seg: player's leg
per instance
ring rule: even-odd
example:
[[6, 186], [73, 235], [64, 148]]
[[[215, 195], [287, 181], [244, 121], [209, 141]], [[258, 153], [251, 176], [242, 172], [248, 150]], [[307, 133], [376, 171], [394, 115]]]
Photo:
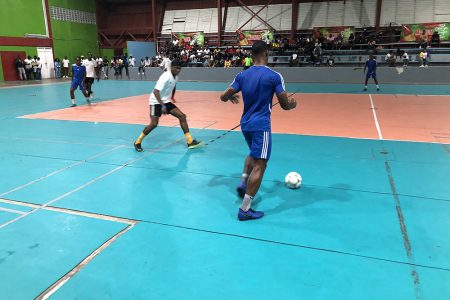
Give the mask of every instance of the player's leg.
[[370, 74], [368, 72], [366, 75], [365, 82], [364, 91], [367, 91], [368, 79], [370, 78]]
[[[249, 155], [248, 155], [245, 160], [243, 171], [241, 178], [241, 182], [239, 184], [236, 189], [238, 194], [240, 198], [244, 198], [247, 186], [247, 184], [248, 178], [252, 171], [254, 166], [255, 161], [254, 158]], [[243, 134], [249, 148], [251, 151], [252, 141], [252, 136], [251, 132], [247, 132], [243, 131]]]
[[70, 90], [71, 105], [71, 107], [75, 107], [76, 105], [75, 97], [74, 92], [77, 87], [77, 84], [73, 82], [72, 82]]
[[254, 161], [252, 170], [248, 177], [246, 192], [241, 207], [238, 212], [238, 219], [242, 221], [262, 218], [265, 214], [260, 211], [255, 211], [251, 209], [251, 205], [255, 196], [258, 191], [262, 181], [271, 152], [271, 132], [257, 131], [259, 132], [246, 132], [245, 135], [249, 135], [251, 138], [251, 150], [249, 156], [253, 158]]
[[374, 72], [373, 77], [374, 80], [376, 85], [377, 91], [381, 90], [380, 89], [377, 78], [376, 74]]
[[247, 183], [249, 176], [251, 173], [253, 169], [255, 162], [255, 161], [251, 156], [247, 156], [245, 160], [243, 171], [241, 178], [241, 182], [239, 184], [236, 189], [238, 194], [240, 198], [244, 198], [246, 191], [247, 187]]
[[201, 145], [203, 143], [200, 141], [196, 141], [198, 140], [193, 139], [190, 133], [189, 128], [187, 121], [186, 115], [177, 107], [172, 103], [167, 103], [166, 106], [169, 114], [170, 114], [178, 119], [181, 127], [185, 135], [186, 141], [189, 149], [192, 149], [197, 147]]
[[134, 143], [134, 147], [136, 151], [141, 152], [143, 151], [141, 144], [144, 138], [154, 129], [158, 126], [160, 115], [161, 117], [161, 105], [157, 104], [158, 105], [150, 105], [150, 124], [146, 126], [140, 135], [135, 141]]
[[91, 104], [89, 97], [89, 95], [87, 91], [86, 84], [82, 82], [81, 83], [79, 87], [81, 91], [85, 97], [86, 102], [89, 104]]

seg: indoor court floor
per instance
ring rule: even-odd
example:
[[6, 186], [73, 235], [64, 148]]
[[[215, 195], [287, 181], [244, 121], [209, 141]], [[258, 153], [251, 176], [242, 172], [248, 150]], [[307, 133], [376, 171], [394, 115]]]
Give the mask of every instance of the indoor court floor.
[[[450, 85], [382, 85], [379, 93], [372, 84], [367, 92], [362, 92], [362, 84], [287, 84], [286, 88], [299, 101], [296, 110], [282, 111], [279, 105], [274, 106], [272, 116], [273, 143], [272, 154], [255, 206], [267, 215], [261, 220], [240, 223], [236, 218], [240, 200], [235, 192], [248, 149], [238, 127], [243, 104], [222, 103], [218, 98], [228, 83], [178, 82], [175, 103], [187, 114], [193, 136], [205, 142], [204, 147], [188, 150], [176, 119], [169, 116], [161, 118], [160, 126], [143, 141], [143, 153], [134, 151], [133, 142], [148, 121], [148, 95], [154, 86], [154, 82], [109, 80], [94, 83], [95, 101], [89, 107], [80, 92], [76, 92], [78, 107], [69, 109], [69, 82], [0, 88], [0, 299], [9, 299], [216, 299], [450, 299]], [[291, 171], [298, 171], [304, 179], [301, 188], [293, 191], [284, 186], [284, 176]]]

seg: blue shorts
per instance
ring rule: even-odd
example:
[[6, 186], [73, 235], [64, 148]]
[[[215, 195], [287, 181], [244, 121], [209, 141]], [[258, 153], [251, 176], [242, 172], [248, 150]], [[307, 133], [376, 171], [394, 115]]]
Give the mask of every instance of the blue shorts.
[[272, 140], [272, 136], [270, 131], [242, 131], [242, 132], [249, 147], [250, 151], [249, 157], [250, 156], [255, 159], [264, 159], [269, 160], [271, 153]]
[[368, 79], [372, 77], [374, 79], [376, 79], [377, 78], [376, 73], [377, 72], [367, 72], [366, 77], [366, 79]]
[[83, 81], [72, 81], [71, 84], [71, 89], [76, 90], [79, 86], [80, 90], [85, 91], [86, 89], [85, 85], [84, 85]]

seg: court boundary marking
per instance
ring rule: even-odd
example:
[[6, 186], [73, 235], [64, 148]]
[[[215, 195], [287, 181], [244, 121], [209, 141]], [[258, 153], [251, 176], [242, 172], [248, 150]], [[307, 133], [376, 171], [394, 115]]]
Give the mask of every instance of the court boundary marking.
[[369, 97], [371, 106], [371, 111], [372, 111], [375, 124], [378, 133], [379, 139], [379, 140], [383, 140], [382, 132], [381, 131], [377, 116], [376, 111], [377, 108], [375, 108], [371, 93], [370, 95], [369, 93]]
[[176, 228], [206, 233], [246, 239], [287, 246], [331, 253], [368, 259], [404, 265], [411, 265], [424, 268], [450, 272], [450, 268], [439, 267], [414, 263], [403, 261], [385, 258], [354, 253], [342, 251], [299, 244], [254, 237], [232, 233], [222, 232], [185, 226], [148, 220], [136, 219], [130, 219], [113, 216], [82, 211], [64, 208], [60, 208], [52, 206], [46, 206], [28, 203], [14, 200], [2, 199], [0, 197], [0, 202], [4, 202], [21, 206], [32, 207], [42, 207], [43, 210], [46, 210], [81, 216], [122, 223], [130, 225], [136, 225], [140, 223], [150, 224]]

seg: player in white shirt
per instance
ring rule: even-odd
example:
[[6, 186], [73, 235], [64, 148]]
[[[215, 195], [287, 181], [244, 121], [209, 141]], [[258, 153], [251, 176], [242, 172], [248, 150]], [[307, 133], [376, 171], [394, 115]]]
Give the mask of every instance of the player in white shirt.
[[161, 66], [159, 67], [165, 71], [169, 71], [171, 68], [171, 60], [165, 55], [163, 55], [163, 59], [159, 66]]
[[92, 86], [94, 82], [95, 78], [95, 69], [97, 65], [95, 60], [93, 58], [92, 53], [88, 54], [88, 59], [84, 60], [82, 65], [86, 67], [86, 80], [85, 78], [86, 89], [87, 93], [91, 100], [92, 98], [93, 100], [93, 96], [94, 92], [92, 90]]
[[158, 80], [154, 89], [149, 99], [150, 111], [150, 124], [145, 127], [143, 131], [134, 143], [134, 147], [136, 151], [141, 152], [143, 151], [141, 144], [144, 138], [153, 130], [158, 126], [159, 120], [162, 114], [170, 114], [178, 119], [181, 127], [185, 135], [188, 149], [192, 149], [202, 145], [202, 142], [193, 139], [189, 131], [189, 127], [187, 121], [186, 116], [174, 103], [176, 102], [174, 98], [178, 76], [181, 70], [181, 63], [178, 61], [172, 61], [170, 69], [162, 74]]

